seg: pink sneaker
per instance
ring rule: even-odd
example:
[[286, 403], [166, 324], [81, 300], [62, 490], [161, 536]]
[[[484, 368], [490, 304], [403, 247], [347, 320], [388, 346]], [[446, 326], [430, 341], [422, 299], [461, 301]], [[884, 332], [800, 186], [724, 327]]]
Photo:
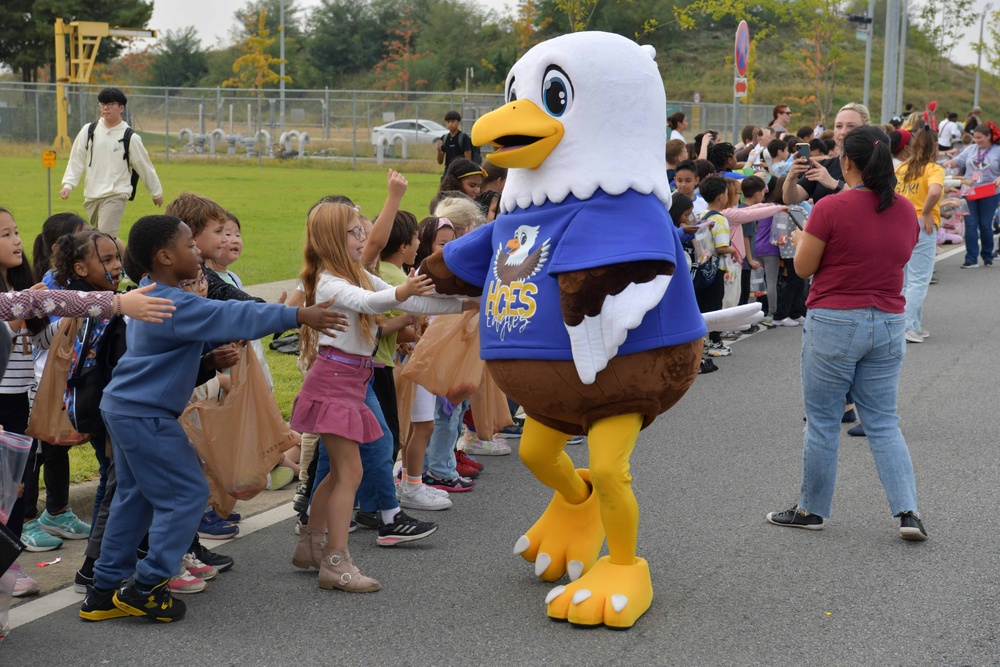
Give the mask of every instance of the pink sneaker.
[[23, 572], [19, 564], [15, 563], [8, 569], [12, 572], [16, 574], [16, 579], [12, 595], [15, 597], [22, 597], [39, 594], [40, 590], [39, 586], [35, 580]]
[[182, 568], [181, 572], [177, 575], [171, 578], [167, 585], [167, 587], [172, 594], [191, 594], [203, 591], [207, 585], [204, 580], [198, 578], [191, 575], [186, 568]]

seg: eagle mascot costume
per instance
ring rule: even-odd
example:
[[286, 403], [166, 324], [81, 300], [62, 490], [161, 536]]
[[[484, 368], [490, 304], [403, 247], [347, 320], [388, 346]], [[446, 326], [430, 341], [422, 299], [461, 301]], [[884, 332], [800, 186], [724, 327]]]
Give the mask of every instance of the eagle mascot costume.
[[[629, 460], [640, 430], [677, 402], [694, 382], [702, 355], [706, 321], [698, 310], [681, 240], [669, 216], [670, 194], [665, 166], [666, 116], [665, 93], [652, 48], [611, 33], [584, 32], [557, 37], [533, 47], [511, 68], [505, 83], [505, 105], [481, 117], [473, 126], [472, 142], [495, 148], [487, 159], [510, 170], [496, 221], [452, 242], [423, 262], [421, 271], [432, 276], [438, 293], [481, 296], [481, 354], [498, 386], [526, 412], [519, 457], [541, 483], [555, 491], [553, 499], [536, 523], [518, 539], [513, 551], [534, 564], [535, 575], [553, 583], [568, 573], [569, 583], [554, 587], [545, 598], [549, 617], [585, 626], [631, 627], [651, 605], [653, 589], [648, 563], [637, 555], [638, 506], [632, 490]], [[757, 304], [707, 315], [711, 331], [745, 327], [763, 317]], [[564, 449], [570, 435], [588, 435], [590, 469], [577, 469]], [[606, 537], [609, 555], [598, 558]]]

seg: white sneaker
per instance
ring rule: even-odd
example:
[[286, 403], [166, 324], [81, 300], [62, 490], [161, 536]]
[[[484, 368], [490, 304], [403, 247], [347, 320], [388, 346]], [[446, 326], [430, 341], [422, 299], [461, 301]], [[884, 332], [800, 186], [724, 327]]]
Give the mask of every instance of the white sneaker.
[[449, 498], [436, 495], [428, 492], [429, 488], [422, 484], [415, 487], [402, 488], [399, 499], [399, 503], [400, 507], [411, 509], [436, 511], [450, 508], [454, 505]]
[[464, 450], [467, 453], [472, 455], [493, 456], [501, 456], [511, 454], [512, 450], [502, 439], [498, 438], [491, 441], [486, 441], [473, 437], [472, 442], [465, 445]]
[[916, 331], [910, 330], [906, 330], [904, 334], [905, 340], [909, 343], [921, 343], [925, 341]]
[[785, 318], [780, 320], [775, 320], [774, 323], [776, 326], [795, 327], [800, 326], [800, 322], [794, 319], [790, 318]]
[[922, 339], [926, 340], [930, 337], [930, 333], [925, 329], [921, 328], [918, 332], [918, 333]]
[[800, 324], [804, 323], [806, 321], [806, 317], [804, 316], [800, 316], [796, 318], [793, 319]]

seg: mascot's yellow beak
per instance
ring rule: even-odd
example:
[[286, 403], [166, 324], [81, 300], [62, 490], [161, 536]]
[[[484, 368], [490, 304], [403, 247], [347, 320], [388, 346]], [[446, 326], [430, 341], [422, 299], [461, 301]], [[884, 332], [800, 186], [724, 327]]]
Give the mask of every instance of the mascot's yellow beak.
[[507, 255], [517, 251], [521, 246], [517, 239], [512, 239], [506, 243]]
[[526, 100], [515, 100], [481, 117], [472, 128], [472, 140], [474, 145], [481, 146], [488, 143], [493, 145], [494, 151], [487, 156], [490, 162], [505, 168], [538, 168], [564, 136], [564, 127], [560, 122], [540, 109], [536, 104]]

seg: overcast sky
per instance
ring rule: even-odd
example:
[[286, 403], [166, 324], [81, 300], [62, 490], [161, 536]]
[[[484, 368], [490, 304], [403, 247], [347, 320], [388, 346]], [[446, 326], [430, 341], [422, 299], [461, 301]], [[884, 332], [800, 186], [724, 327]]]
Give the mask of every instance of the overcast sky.
[[[246, 4], [244, 0], [157, 0], [154, 4], [154, 11], [150, 24], [150, 28], [162, 31], [179, 29], [191, 25], [196, 25], [204, 47], [212, 47], [229, 42], [229, 34], [234, 22], [233, 17], [235, 12]], [[966, 41], [956, 48], [952, 56], [957, 62], [965, 64], [975, 64], [977, 58], [972, 48], [978, 38], [978, 22], [970, 32]], [[502, 11], [516, 6], [516, 0], [472, 0], [475, 2]], [[320, 0], [298, 0], [297, 5], [304, 10], [317, 6]], [[881, 67], [881, 54], [873, 54], [873, 67]], [[987, 0], [975, 0], [980, 14], [987, 4]], [[994, 8], [1000, 7], [1000, 0], [993, 0]], [[934, 0], [920, 0], [928, 3]]]

